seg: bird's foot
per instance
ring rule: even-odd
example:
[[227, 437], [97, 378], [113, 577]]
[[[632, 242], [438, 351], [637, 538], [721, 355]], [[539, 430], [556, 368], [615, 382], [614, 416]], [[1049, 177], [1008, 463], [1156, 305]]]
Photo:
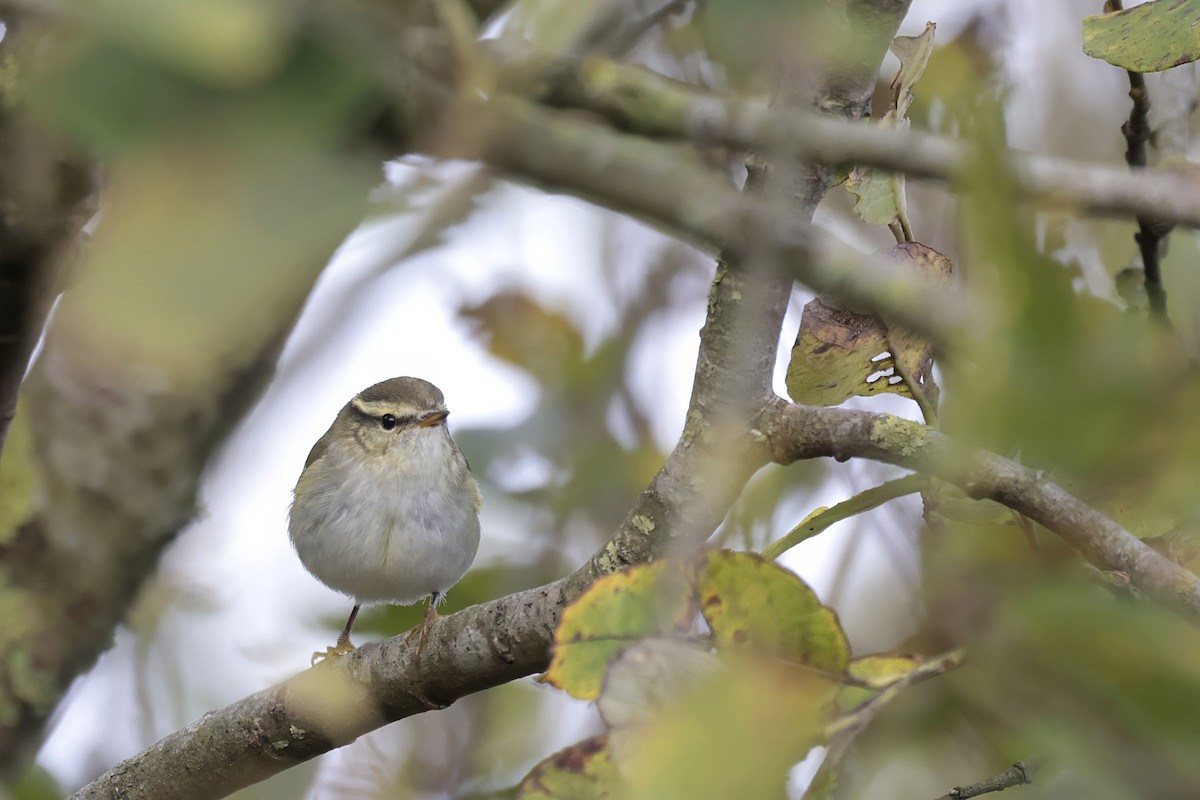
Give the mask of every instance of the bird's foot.
[[340, 656], [348, 654], [356, 650], [356, 646], [347, 639], [339, 639], [335, 645], [327, 648], [324, 652], [318, 651], [313, 653], [310, 666], [314, 666], [320, 661], [336, 656]]
[[411, 638], [415, 635], [419, 637], [417, 647], [417, 656], [419, 657], [424, 648], [427, 641], [430, 629], [440, 616], [436, 608], [436, 601], [431, 599], [428, 605], [423, 619], [421, 623], [409, 631], [407, 638]]

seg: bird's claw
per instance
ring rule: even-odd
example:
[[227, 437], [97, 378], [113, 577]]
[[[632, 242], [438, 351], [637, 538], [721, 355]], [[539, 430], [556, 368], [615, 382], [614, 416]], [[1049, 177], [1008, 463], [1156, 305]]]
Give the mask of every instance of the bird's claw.
[[348, 640], [344, 641], [339, 641], [336, 645], [328, 647], [324, 652], [318, 651], [313, 653], [310, 666], [314, 666], [320, 661], [336, 656], [346, 655], [356, 650], [356, 646]]
[[440, 617], [434, 603], [432, 601], [427, 608], [422, 622], [409, 631], [406, 638], [411, 638], [415, 635], [419, 636], [418, 641], [416, 654], [419, 657], [424, 648], [428, 638], [429, 632], [433, 625]]

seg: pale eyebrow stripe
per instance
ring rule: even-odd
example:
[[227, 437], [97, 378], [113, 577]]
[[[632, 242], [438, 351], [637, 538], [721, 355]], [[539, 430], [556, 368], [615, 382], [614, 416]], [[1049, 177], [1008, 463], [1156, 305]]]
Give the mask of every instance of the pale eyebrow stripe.
[[351, 405], [360, 413], [371, 418], [378, 418], [385, 414], [392, 414], [398, 418], [415, 417], [420, 410], [405, 404], [366, 401], [356, 397], [351, 401]]

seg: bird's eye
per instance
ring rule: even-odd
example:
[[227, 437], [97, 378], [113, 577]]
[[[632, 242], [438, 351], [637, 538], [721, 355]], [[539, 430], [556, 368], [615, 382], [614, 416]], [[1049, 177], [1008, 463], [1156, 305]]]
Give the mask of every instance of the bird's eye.
[[384, 414], [380, 419], [380, 424], [384, 430], [391, 430], [395, 428], [397, 423], [396, 418], [390, 414]]

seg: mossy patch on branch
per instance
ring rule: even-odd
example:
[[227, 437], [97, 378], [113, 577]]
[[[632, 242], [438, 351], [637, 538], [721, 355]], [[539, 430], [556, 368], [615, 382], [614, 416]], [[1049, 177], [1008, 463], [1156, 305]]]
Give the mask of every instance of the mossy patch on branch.
[[871, 422], [869, 438], [873, 444], [907, 459], [915, 457], [919, 454], [925, 443], [927, 430], [917, 423], [894, 416], [886, 416]]

